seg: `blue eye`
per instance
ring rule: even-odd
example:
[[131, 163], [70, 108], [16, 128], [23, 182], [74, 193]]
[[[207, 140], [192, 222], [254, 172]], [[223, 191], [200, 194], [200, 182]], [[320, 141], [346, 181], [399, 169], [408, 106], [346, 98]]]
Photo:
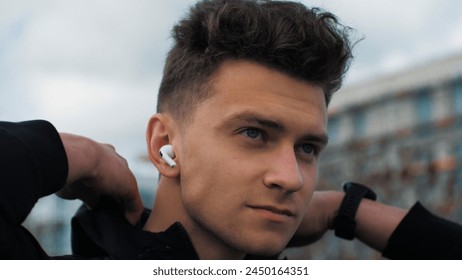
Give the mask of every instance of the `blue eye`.
[[314, 145], [310, 144], [303, 144], [302, 143], [301, 148], [303, 152], [303, 153], [310, 154], [315, 154], [316, 152], [316, 147]]
[[250, 128], [251, 129], [247, 129], [243, 131], [243, 134], [248, 137], [254, 139], [258, 138], [261, 134], [259, 130]]

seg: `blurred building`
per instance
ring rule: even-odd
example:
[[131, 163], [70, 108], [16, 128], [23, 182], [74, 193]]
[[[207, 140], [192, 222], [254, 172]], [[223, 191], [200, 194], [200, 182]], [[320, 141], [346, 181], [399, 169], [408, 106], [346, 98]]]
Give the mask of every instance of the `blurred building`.
[[[329, 146], [321, 158], [319, 189], [327, 190], [340, 190], [342, 182], [349, 181], [361, 182], [373, 188], [377, 192], [379, 201], [402, 207], [409, 208], [418, 200], [433, 212], [456, 221], [462, 222], [462, 54], [442, 60], [433, 62], [414, 69], [340, 91], [334, 97], [330, 107], [328, 131], [329, 135]], [[301, 250], [292, 251], [294, 256], [318, 259], [360, 259], [381, 258], [380, 254], [367, 248], [358, 241], [349, 242], [337, 238], [330, 232], [324, 240]]]

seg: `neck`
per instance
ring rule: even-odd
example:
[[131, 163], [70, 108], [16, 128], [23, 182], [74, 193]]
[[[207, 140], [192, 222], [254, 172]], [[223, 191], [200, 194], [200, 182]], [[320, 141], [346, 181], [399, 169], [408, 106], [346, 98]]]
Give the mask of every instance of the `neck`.
[[159, 182], [153, 209], [143, 229], [152, 232], [159, 232], [164, 231], [176, 222], [180, 222], [186, 230], [200, 259], [243, 259], [246, 254], [227, 245], [201, 225], [194, 221], [185, 208], [182, 201], [181, 188], [179, 180], [162, 177]]

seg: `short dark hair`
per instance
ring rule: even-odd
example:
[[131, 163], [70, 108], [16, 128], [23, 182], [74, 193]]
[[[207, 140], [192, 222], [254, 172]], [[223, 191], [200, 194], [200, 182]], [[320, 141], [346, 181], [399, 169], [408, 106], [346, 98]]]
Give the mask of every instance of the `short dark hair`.
[[339, 23], [334, 15], [317, 8], [308, 8], [300, 3], [280, 1], [224, 0], [204, 0], [192, 7], [189, 14], [173, 28], [174, 46], [168, 54], [158, 97], [158, 112], [167, 111], [178, 119], [185, 120], [191, 115], [197, 105], [211, 94], [208, 80], [223, 61], [242, 59], [256, 62], [283, 72], [295, 78], [310, 82], [323, 88], [327, 105], [330, 101], [332, 94], [339, 89], [352, 56], [349, 37], [351, 29]]

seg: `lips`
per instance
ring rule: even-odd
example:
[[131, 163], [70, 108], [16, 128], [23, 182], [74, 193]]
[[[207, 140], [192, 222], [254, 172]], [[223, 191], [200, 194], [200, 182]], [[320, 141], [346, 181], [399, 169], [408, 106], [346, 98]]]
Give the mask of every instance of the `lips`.
[[283, 208], [274, 206], [266, 205], [249, 205], [248, 207], [253, 209], [260, 210], [265, 210], [271, 212], [275, 214], [288, 216], [291, 217], [295, 216], [295, 212], [287, 208]]

